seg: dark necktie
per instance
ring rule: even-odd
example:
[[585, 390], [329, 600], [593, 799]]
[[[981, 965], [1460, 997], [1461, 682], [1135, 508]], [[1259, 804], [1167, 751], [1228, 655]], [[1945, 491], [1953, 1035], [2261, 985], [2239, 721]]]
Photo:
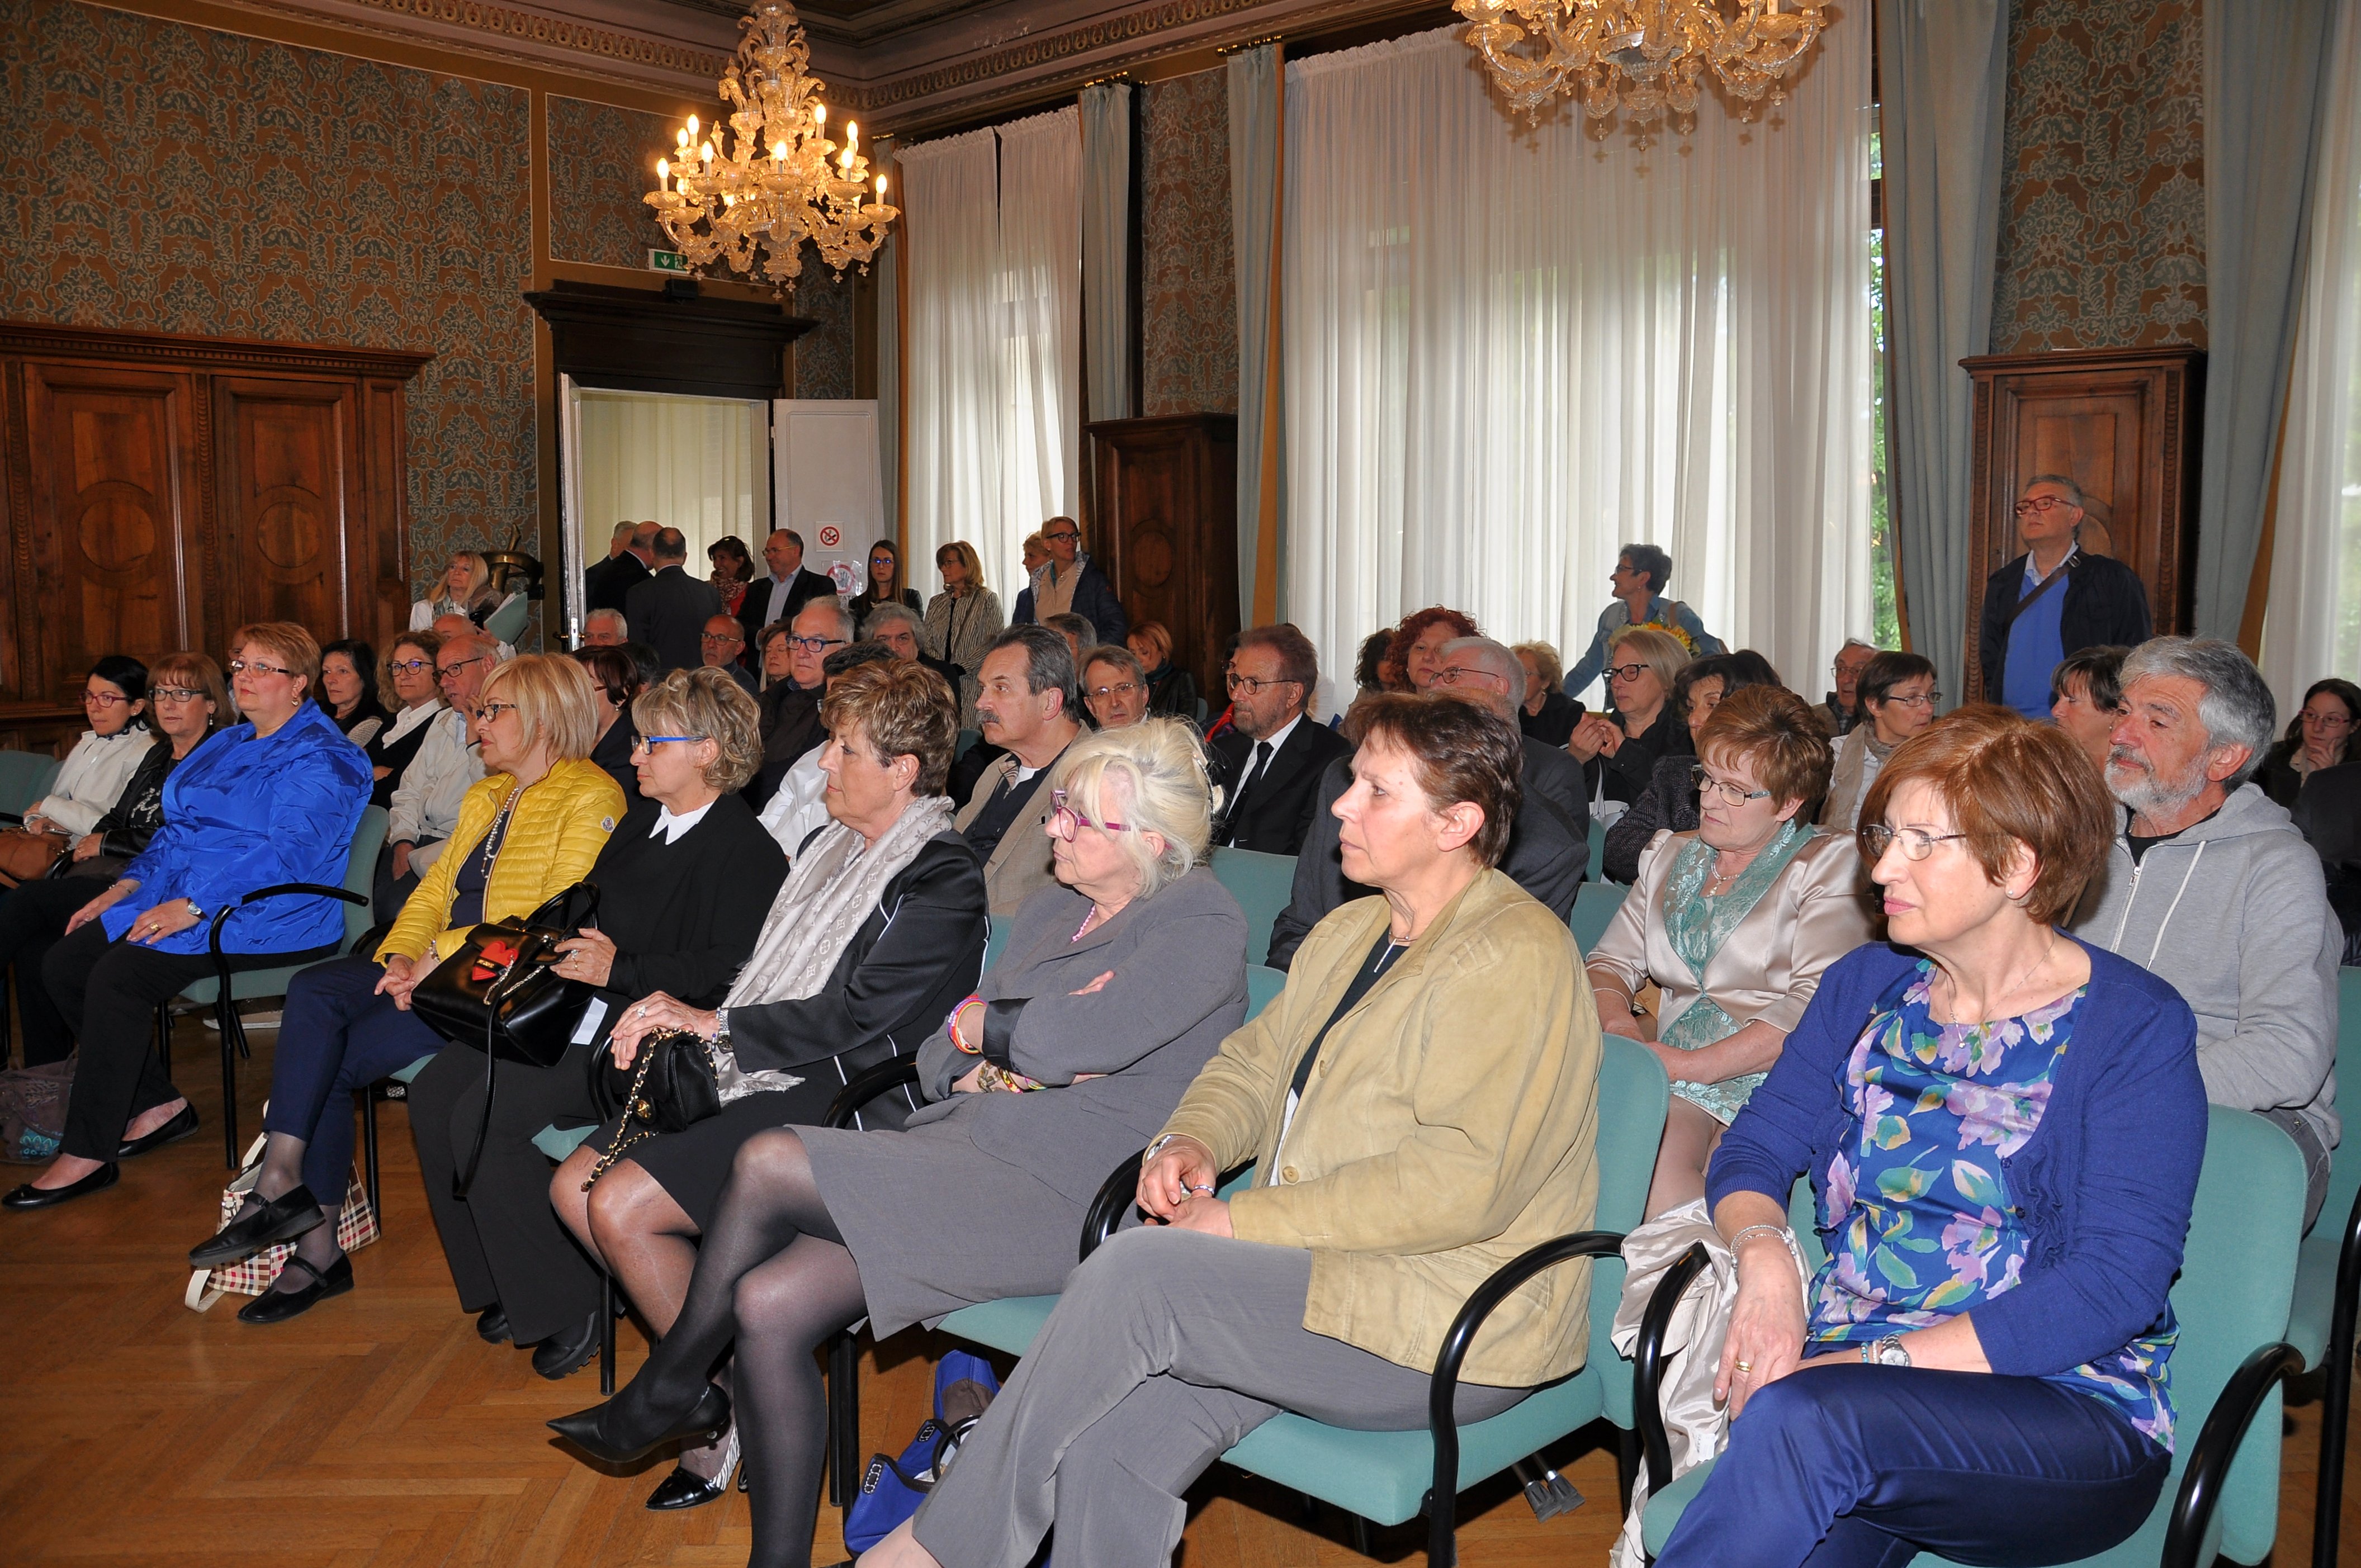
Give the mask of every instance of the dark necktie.
[[1226, 815], [1227, 832], [1224, 837], [1227, 842], [1235, 844], [1241, 823], [1238, 812], [1239, 806], [1251, 796], [1257, 784], [1266, 770], [1272, 750], [1270, 743], [1267, 740], [1257, 742], [1252, 766], [1242, 782]]

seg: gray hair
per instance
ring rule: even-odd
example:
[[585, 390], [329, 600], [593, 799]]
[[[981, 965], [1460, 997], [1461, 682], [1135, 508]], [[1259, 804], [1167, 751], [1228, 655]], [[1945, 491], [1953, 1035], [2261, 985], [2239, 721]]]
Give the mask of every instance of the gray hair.
[[1042, 623], [1062, 634], [1073, 637], [1081, 648], [1087, 649], [1098, 643], [1099, 639], [1096, 628], [1087, 618], [1076, 612], [1068, 611], [1048, 617]]
[[441, 646], [445, 649], [461, 644], [473, 646], [488, 663], [487, 675], [505, 662], [499, 641], [480, 630], [456, 633], [443, 640]]
[[1063, 709], [1071, 715], [1079, 704], [1079, 679], [1072, 651], [1063, 634], [1042, 624], [1027, 622], [1008, 627], [994, 638], [987, 652], [1020, 646], [1027, 653], [1027, 684], [1028, 692], [1037, 695], [1055, 687], [1062, 694]]
[[2238, 789], [2263, 762], [2277, 737], [2276, 700], [2257, 667], [2239, 648], [2224, 640], [2157, 637], [2134, 648], [2124, 660], [2118, 679], [2127, 699], [2132, 685], [2144, 678], [2178, 676], [2196, 681], [2203, 689], [2197, 714], [2210, 747], [2243, 746], [2248, 753], [2237, 773], [2224, 782], [2225, 793]]
[[1144, 663], [1126, 647], [1115, 644], [1103, 644], [1085, 649], [1080, 666], [1086, 676], [1088, 668], [1093, 663], [1107, 663], [1124, 672], [1145, 690], [1148, 681]]
[[[1053, 767], [1045, 788], [1069, 792], [1079, 810], [1099, 821], [1117, 814], [1130, 830], [1114, 835], [1141, 870], [1140, 898], [1151, 898], [1207, 857], [1215, 801], [1202, 742], [1191, 724], [1170, 718], [1147, 718], [1133, 726], [1085, 734], [1071, 744]], [[1151, 830], [1166, 841], [1162, 853], [1150, 853], [1145, 839]], [[1119, 804], [1108, 802], [1108, 784], [1120, 780], [1124, 797]]]
[[924, 630], [921, 618], [906, 604], [898, 601], [881, 601], [873, 608], [868, 615], [863, 635], [873, 639], [878, 637], [882, 625], [890, 621], [899, 621], [909, 625], [923, 645]]
[[583, 624], [586, 630], [592, 625], [604, 621], [611, 621], [619, 637], [629, 638], [629, 629], [627, 620], [622, 612], [609, 608], [591, 609], [585, 617]]
[[854, 618], [840, 597], [833, 595], [818, 595], [808, 601], [797, 612], [796, 619], [815, 609], [833, 613], [837, 619], [840, 637], [849, 643], [856, 639], [859, 634]]
[[2065, 490], [2068, 503], [2080, 510], [2085, 510], [2087, 505], [2084, 492], [2070, 477], [2055, 474], [2039, 474], [2026, 480], [2024, 489], [2028, 490], [2036, 485], [2048, 484]]
[[1487, 704], [1512, 721], [1524, 695], [1526, 674], [1521, 662], [1514, 651], [1495, 640], [1479, 636], [1454, 639], [1439, 648], [1437, 656], [1464, 663], [1501, 678], [1506, 684], [1502, 694], [1486, 694]]
[[1652, 592], [1662, 593], [1668, 583], [1673, 568], [1673, 561], [1670, 554], [1658, 546], [1642, 543], [1625, 543], [1619, 553], [1619, 558], [1647, 576]]

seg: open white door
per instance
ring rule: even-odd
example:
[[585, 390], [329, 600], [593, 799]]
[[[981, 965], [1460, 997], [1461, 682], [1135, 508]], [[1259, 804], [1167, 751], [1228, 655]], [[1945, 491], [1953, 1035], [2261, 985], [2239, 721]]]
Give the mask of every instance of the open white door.
[[865, 590], [868, 546], [885, 533], [878, 441], [878, 404], [875, 400], [780, 400], [774, 402], [774, 527], [794, 529], [805, 541], [805, 567], [832, 576], [841, 596], [851, 596]]
[[561, 373], [558, 378], [557, 411], [560, 422], [558, 474], [561, 522], [560, 556], [556, 571], [562, 589], [559, 613], [563, 620], [558, 627], [544, 629], [544, 639], [555, 636], [557, 647], [569, 650], [579, 646], [582, 619], [587, 609], [582, 575], [591, 562], [607, 557], [603, 541], [596, 555], [588, 554], [582, 532], [582, 488], [580, 469], [580, 392], [571, 375]]

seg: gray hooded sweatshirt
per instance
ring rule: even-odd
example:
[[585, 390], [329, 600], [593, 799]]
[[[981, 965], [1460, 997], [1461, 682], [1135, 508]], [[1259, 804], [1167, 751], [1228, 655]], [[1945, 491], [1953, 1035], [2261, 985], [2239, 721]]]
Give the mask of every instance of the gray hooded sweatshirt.
[[2106, 866], [2085, 891], [2070, 925], [2077, 935], [2150, 970], [2175, 987], [2197, 1016], [2199, 1066], [2211, 1102], [2226, 1107], [2295, 1113], [2332, 1149], [2340, 1138], [2334, 1080], [2341, 929], [2327, 903], [2322, 864], [2282, 808], [2252, 783], [2235, 790], [2214, 816], [2150, 847], [2135, 869], [2124, 828], [2111, 849]]

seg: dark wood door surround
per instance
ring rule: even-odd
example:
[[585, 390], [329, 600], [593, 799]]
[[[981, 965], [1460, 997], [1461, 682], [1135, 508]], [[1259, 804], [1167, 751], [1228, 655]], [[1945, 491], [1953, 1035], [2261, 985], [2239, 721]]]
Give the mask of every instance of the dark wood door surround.
[[1240, 628], [1235, 512], [1236, 421], [1234, 415], [1206, 413], [1091, 422], [1084, 427], [1091, 443], [1095, 504], [1090, 546], [1093, 561], [1106, 573], [1132, 623], [1159, 620], [1172, 633], [1174, 664], [1192, 673], [1213, 715], [1225, 706], [1224, 676], [1229, 642]]

